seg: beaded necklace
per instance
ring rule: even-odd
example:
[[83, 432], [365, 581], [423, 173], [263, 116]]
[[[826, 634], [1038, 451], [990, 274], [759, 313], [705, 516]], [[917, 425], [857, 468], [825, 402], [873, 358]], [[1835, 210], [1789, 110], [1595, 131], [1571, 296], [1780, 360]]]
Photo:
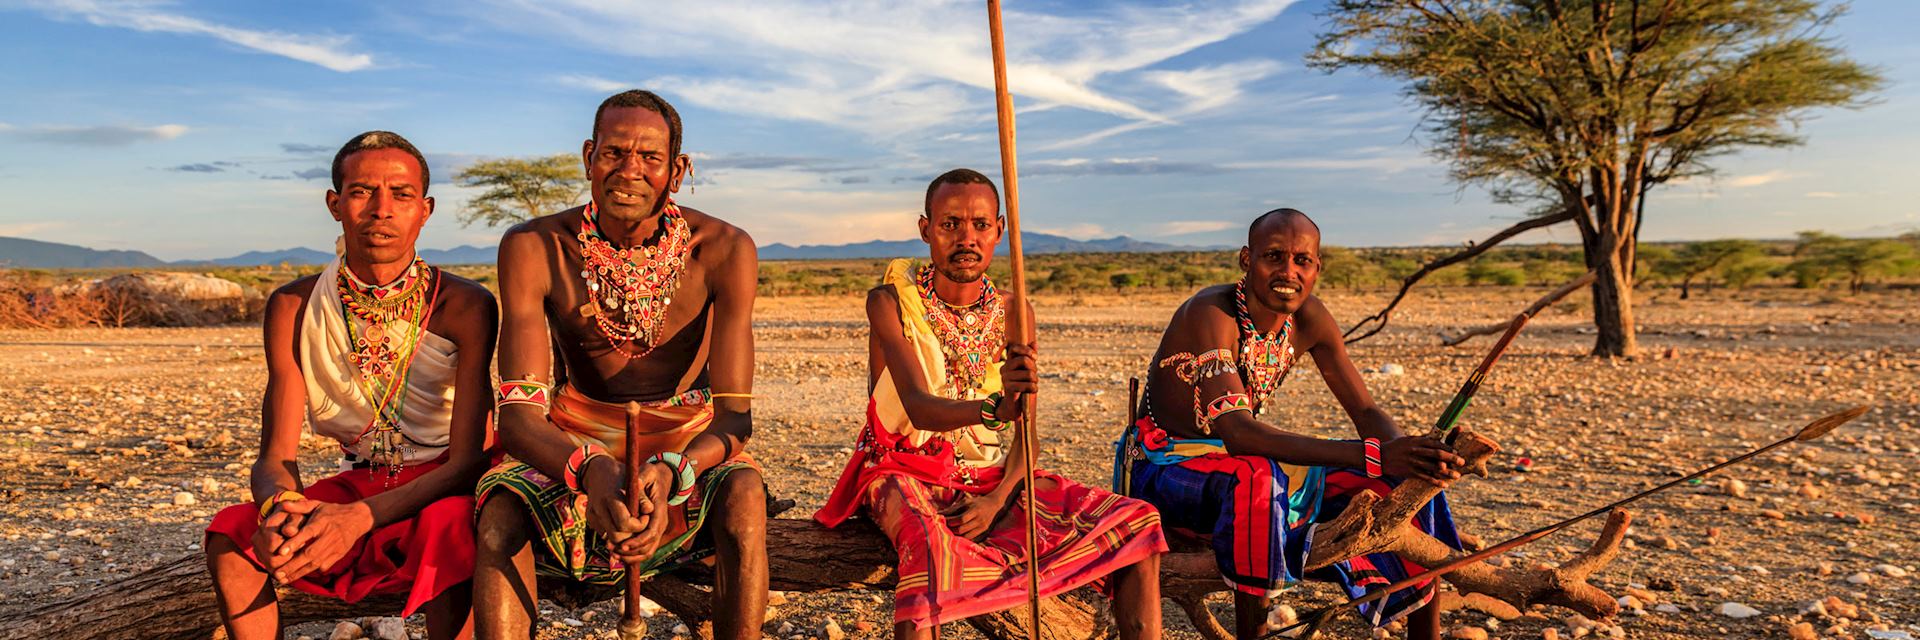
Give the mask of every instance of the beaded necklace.
[[346, 326], [352, 347], [347, 357], [360, 373], [359, 380], [364, 395], [373, 405], [373, 415], [361, 433], [342, 447], [349, 450], [372, 435], [368, 454], [373, 463], [387, 467], [389, 479], [397, 475], [410, 450], [401, 427], [402, 407], [416, 348], [432, 314], [433, 300], [439, 293], [439, 273], [417, 256], [400, 279], [385, 285], [369, 285], [358, 279], [343, 262], [334, 285], [344, 313], [349, 316]]
[[939, 299], [934, 290], [934, 268], [929, 265], [920, 270], [915, 279], [916, 286], [920, 289], [926, 311], [926, 319], [933, 329], [945, 357], [950, 398], [971, 398], [984, 384], [986, 369], [993, 359], [991, 355], [1004, 348], [1005, 306], [990, 278], [982, 276], [983, 287], [980, 298], [967, 306], [951, 305]]
[[[691, 229], [676, 205], [670, 201], [663, 207], [661, 220], [664, 236], [657, 245], [617, 248], [598, 230], [596, 205], [590, 202], [583, 211], [583, 221], [577, 237], [581, 245], [583, 269], [580, 273], [587, 286], [589, 302], [581, 308], [581, 313], [593, 317], [599, 330], [610, 342], [614, 350], [630, 359], [645, 357], [664, 336], [666, 312], [679, 285], [690, 251]], [[627, 344], [637, 344], [637, 351], [626, 348]]]
[[1243, 278], [1235, 287], [1235, 311], [1240, 330], [1240, 368], [1256, 411], [1281, 384], [1291, 367], [1297, 354], [1290, 340], [1292, 323], [1290, 315], [1283, 320], [1281, 327], [1272, 333], [1262, 334], [1255, 327], [1247, 306], [1246, 295], [1246, 282]]

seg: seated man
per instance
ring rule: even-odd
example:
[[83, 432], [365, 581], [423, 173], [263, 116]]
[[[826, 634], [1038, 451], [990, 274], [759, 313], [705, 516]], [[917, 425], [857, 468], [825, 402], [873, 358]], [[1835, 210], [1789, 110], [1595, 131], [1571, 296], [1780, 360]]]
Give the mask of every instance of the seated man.
[[[751, 318], [757, 275], [757, 252], [749, 234], [713, 216], [674, 204], [670, 197], [690, 173], [691, 160], [681, 152], [681, 122], [672, 106], [652, 92], [626, 91], [602, 102], [582, 151], [591, 197], [587, 205], [522, 223], [504, 234], [498, 263], [502, 300], [500, 433], [510, 459], [490, 470], [480, 482], [479, 557], [475, 580], [476, 628], [481, 638], [529, 638], [538, 576], [579, 583], [622, 585], [629, 570], [649, 576], [713, 556], [716, 561], [712, 637], [760, 639], [766, 601], [765, 492], [761, 475], [744, 451], [752, 430], [749, 402], [753, 369]], [[624, 457], [627, 447], [639, 447], [645, 459], [639, 513], [628, 511]], [[640, 439], [627, 441], [629, 402], [639, 402]]]
[[[1460, 458], [1436, 438], [1406, 436], [1374, 402], [1347, 354], [1338, 325], [1312, 290], [1321, 269], [1319, 229], [1304, 213], [1282, 208], [1257, 218], [1238, 257], [1245, 275], [1238, 284], [1206, 287], [1177, 309], [1154, 356], [1139, 421], [1122, 441], [1115, 488], [1159, 507], [1168, 526], [1209, 536], [1221, 571], [1234, 590], [1238, 638], [1258, 638], [1271, 597], [1303, 577], [1313, 524], [1333, 519], [1357, 490], [1386, 494], [1396, 478], [1421, 477], [1443, 484], [1458, 477]], [[1336, 441], [1295, 434], [1256, 418], [1265, 400], [1278, 388], [1299, 353], [1308, 353], [1364, 440]], [[1385, 553], [1353, 558], [1306, 577], [1338, 580], [1352, 597], [1424, 570]], [[1431, 584], [1391, 595], [1384, 605], [1362, 609], [1379, 626], [1421, 608], [1409, 626], [1411, 637], [1437, 638], [1438, 614]], [[1443, 494], [1417, 515], [1418, 526], [1450, 546], [1460, 547]]]
[[[484, 449], [492, 401], [490, 374], [497, 314], [494, 298], [484, 287], [430, 266], [415, 256], [415, 240], [433, 210], [427, 165], [417, 148], [397, 134], [378, 130], [353, 137], [334, 157], [326, 206], [342, 227], [344, 252], [318, 274], [293, 281], [272, 293], [265, 311], [264, 342], [268, 375], [263, 405], [261, 453], [250, 474], [254, 501], [219, 511], [207, 532], [205, 550], [228, 635], [237, 640], [280, 637], [275, 582], [352, 603], [374, 594], [406, 593], [403, 616], [425, 609], [430, 636], [437, 639], [469, 636], [469, 582], [474, 560], [472, 486], [486, 466]], [[303, 417], [317, 435], [337, 440], [344, 456], [341, 473], [306, 485], [297, 466]]]
[[1167, 550], [1156, 512], [1147, 504], [1081, 485], [1056, 474], [1036, 470], [1034, 491], [1022, 491], [1026, 468], [1017, 438], [1004, 447], [999, 437], [1021, 411], [1024, 395], [1037, 390], [1033, 345], [1014, 343], [1004, 336], [1006, 309], [986, 271], [1002, 229], [996, 187], [980, 173], [958, 168], [935, 179], [928, 188], [919, 231], [931, 250], [931, 264], [914, 272], [906, 259], [894, 261], [868, 297], [870, 389], [867, 423], [848, 466], [816, 519], [831, 528], [864, 510], [890, 538], [899, 555], [895, 605], [896, 638], [925, 638], [941, 623], [1010, 608], [1028, 601], [1025, 499], [1037, 495], [1042, 597], [1052, 596], [1093, 582], [1114, 596], [1114, 614], [1123, 638], [1158, 638], [1160, 633], [1159, 554]]

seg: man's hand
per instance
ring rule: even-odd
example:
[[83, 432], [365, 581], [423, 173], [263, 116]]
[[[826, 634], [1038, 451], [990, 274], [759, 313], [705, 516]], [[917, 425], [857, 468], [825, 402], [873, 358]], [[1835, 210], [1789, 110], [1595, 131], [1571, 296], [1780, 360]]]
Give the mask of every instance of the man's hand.
[[276, 548], [269, 562], [276, 580], [283, 583], [296, 581], [315, 571], [322, 571], [334, 565], [360, 540], [370, 532], [374, 525], [373, 512], [362, 502], [340, 504], [313, 500], [297, 500], [280, 503], [277, 510], [304, 519], [293, 534]]
[[274, 560], [274, 554], [288, 538], [297, 534], [301, 526], [305, 521], [305, 516], [291, 514], [282, 507], [287, 503], [283, 502], [276, 505], [261, 522], [251, 540], [254, 551], [254, 557], [263, 563], [271, 564]]
[[[581, 482], [587, 497], [586, 516], [590, 528], [601, 533], [610, 541], [621, 541], [641, 530], [645, 523], [628, 510], [626, 503], [626, 475], [623, 463], [610, 456], [595, 456], [587, 461]], [[650, 510], [644, 499], [641, 506], [643, 511]]]
[[1005, 496], [989, 493], [977, 496], [964, 496], [940, 514], [946, 518], [949, 529], [956, 535], [965, 539], [978, 541], [988, 530], [1005, 509], [1009, 499]]
[[1386, 475], [1403, 479], [1418, 478], [1430, 481], [1443, 488], [1461, 476], [1457, 469], [1465, 464], [1464, 459], [1453, 453], [1452, 447], [1439, 439], [1429, 436], [1403, 436], [1382, 444], [1382, 464]]
[[1006, 348], [1006, 356], [1000, 368], [1003, 398], [999, 404], [995, 413], [996, 420], [1011, 421], [1019, 416], [1024, 406], [1024, 394], [1037, 392], [1039, 375], [1036, 362], [1037, 350], [1036, 345], [1009, 343]]
[[615, 555], [628, 564], [644, 561], [657, 550], [671, 517], [667, 502], [673, 492], [674, 470], [662, 461], [646, 465], [642, 470], [642, 498], [640, 503], [641, 511], [637, 518], [642, 524], [638, 531], [618, 537], [609, 536]]

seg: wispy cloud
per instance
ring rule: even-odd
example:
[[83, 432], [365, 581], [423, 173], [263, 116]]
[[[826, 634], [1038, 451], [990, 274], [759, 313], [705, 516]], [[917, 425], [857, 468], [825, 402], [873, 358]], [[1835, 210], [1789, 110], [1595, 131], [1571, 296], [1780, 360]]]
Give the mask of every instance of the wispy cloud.
[[612, 93], [626, 90], [635, 87], [630, 83], [625, 83], [596, 76], [580, 74], [564, 74], [553, 78], [554, 82], [563, 86], [601, 93]]
[[300, 143], [281, 143], [279, 146], [285, 153], [297, 155], [312, 155], [332, 153], [337, 149], [323, 145]]
[[220, 161], [211, 163], [190, 163], [164, 168], [164, 170], [174, 172], [201, 173], [218, 173], [226, 171], [230, 167], [239, 166], [235, 163]]
[[0, 135], [23, 141], [78, 146], [110, 147], [125, 146], [140, 142], [161, 141], [178, 138], [190, 130], [185, 125], [171, 124], [151, 126], [109, 125], [85, 125], [81, 126], [51, 125], [20, 127], [0, 123]]
[[1782, 181], [1794, 177], [1795, 174], [1780, 170], [1776, 170], [1755, 174], [1751, 174], [1731, 177], [1723, 181], [1716, 181], [1717, 184], [1722, 184], [1731, 188], [1745, 188], [1765, 185]]
[[328, 179], [332, 176], [330, 167], [316, 167], [309, 169], [292, 171], [290, 175], [295, 178], [306, 180], [313, 180]]
[[1210, 220], [1180, 220], [1162, 223], [1156, 230], [1160, 235], [1174, 236], [1213, 232], [1234, 228], [1243, 224], [1228, 221]]
[[1804, 194], [1807, 198], [1830, 199], [1834, 199], [1848, 197], [1849, 195], [1844, 193], [1824, 191], [1812, 191]]
[[137, 31], [209, 37], [244, 48], [313, 64], [338, 72], [350, 72], [370, 68], [375, 63], [370, 55], [350, 51], [351, 38], [345, 36], [311, 35], [242, 28], [218, 24], [192, 17], [164, 11], [161, 4], [142, 0], [44, 0], [33, 4], [54, 15], [78, 18], [96, 26], [123, 28]]
[[62, 227], [63, 223], [56, 221], [23, 221], [17, 222], [0, 223], [0, 236], [17, 237], [22, 237], [33, 234]]
[[1030, 163], [1021, 169], [1022, 175], [1060, 175], [1073, 176], [1118, 175], [1187, 174], [1215, 172], [1222, 170], [1219, 165], [1195, 162], [1164, 161], [1154, 158], [1116, 158], [1096, 161], [1082, 158], [1072, 158], [1059, 160], [1043, 160]]
[[867, 167], [840, 159], [817, 157], [744, 154], [709, 155], [696, 153], [692, 155], [695, 167], [700, 170], [788, 170], [815, 173], [838, 173], [862, 169]]
[[[825, 3], [808, 0], [727, 0], [634, 4], [565, 0], [543, 3], [526, 0], [497, 0], [497, 10], [482, 12], [507, 29], [556, 32], [585, 47], [646, 59], [673, 57], [698, 60], [718, 73], [668, 74], [645, 79], [648, 85], [709, 108], [779, 119], [815, 122], [884, 137], [918, 130], [930, 136], [952, 133], [951, 123], [990, 117], [991, 110], [982, 108], [993, 82], [985, 32], [984, 19], [979, 4], [969, 2], [906, 3], [865, 0]], [[1293, 0], [1243, 0], [1219, 4], [1138, 4], [1103, 6], [1088, 16], [1008, 10], [1009, 79], [1026, 108], [1072, 108], [1143, 122], [1167, 122], [1168, 105], [1149, 105], [1102, 87], [1175, 57], [1245, 32], [1278, 16]], [[1210, 82], [1217, 87], [1234, 65], [1161, 75], [1147, 81], [1199, 90]], [[582, 88], [607, 86], [593, 76], [571, 76], [562, 81]]]
[[1036, 228], [1032, 230], [1036, 232], [1067, 237], [1082, 240], [1114, 236], [1102, 226], [1094, 223], [1078, 223], [1062, 227]]

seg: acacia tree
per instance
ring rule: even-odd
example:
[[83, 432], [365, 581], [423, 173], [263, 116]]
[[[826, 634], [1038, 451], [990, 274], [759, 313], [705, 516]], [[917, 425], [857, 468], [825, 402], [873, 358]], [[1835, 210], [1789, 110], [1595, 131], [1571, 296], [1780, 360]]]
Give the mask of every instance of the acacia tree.
[[557, 154], [549, 156], [526, 158], [504, 158], [478, 162], [462, 170], [455, 178], [461, 186], [483, 189], [482, 193], [470, 200], [461, 216], [463, 224], [470, 225], [477, 221], [490, 226], [518, 223], [562, 210], [578, 203], [584, 197], [587, 182], [578, 155]]
[[[1794, 131], [1813, 108], [1854, 106], [1881, 83], [1877, 72], [1848, 59], [1823, 33], [1845, 7], [1823, 8], [1811, 0], [1334, 0], [1329, 7], [1330, 29], [1321, 35], [1308, 62], [1326, 71], [1359, 67], [1407, 82], [1404, 92], [1423, 108], [1433, 153], [1448, 162], [1455, 181], [1487, 188], [1497, 202], [1530, 206], [1529, 218], [1429, 267], [1458, 263], [1524, 231], [1571, 221], [1579, 230], [1587, 266], [1599, 275], [1592, 286], [1597, 355], [1626, 356], [1638, 351], [1630, 296], [1647, 190], [1678, 179], [1711, 174], [1711, 159], [1748, 147], [1782, 147], [1804, 142]], [[1391, 309], [1429, 269], [1410, 275], [1392, 304], [1354, 329], [1375, 321], [1383, 326]]]

